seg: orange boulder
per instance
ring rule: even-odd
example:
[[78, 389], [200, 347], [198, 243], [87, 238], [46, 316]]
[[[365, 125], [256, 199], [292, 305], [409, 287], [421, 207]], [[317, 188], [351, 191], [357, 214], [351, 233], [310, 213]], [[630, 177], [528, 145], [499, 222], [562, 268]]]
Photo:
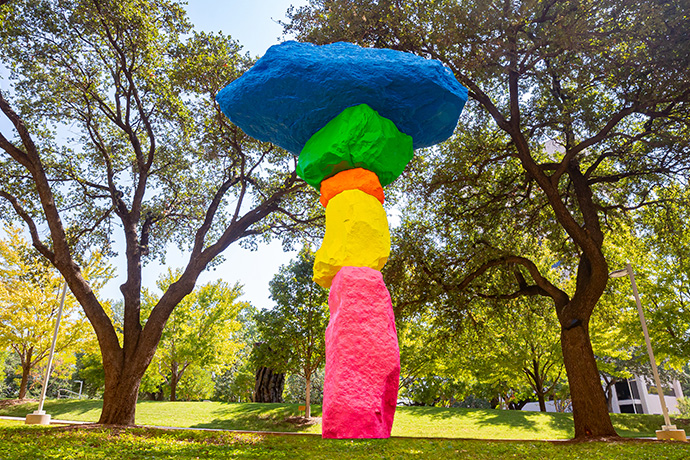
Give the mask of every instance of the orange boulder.
[[338, 174], [322, 181], [320, 188], [321, 195], [320, 200], [321, 204], [326, 207], [331, 198], [346, 190], [360, 190], [378, 199], [382, 205], [384, 201], [384, 193], [378, 177], [374, 172], [361, 168], [356, 168], [339, 172]]

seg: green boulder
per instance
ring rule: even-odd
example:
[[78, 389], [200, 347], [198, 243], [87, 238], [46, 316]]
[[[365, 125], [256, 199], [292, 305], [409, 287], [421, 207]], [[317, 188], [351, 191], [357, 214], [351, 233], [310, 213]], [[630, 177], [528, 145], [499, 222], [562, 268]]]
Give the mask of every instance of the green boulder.
[[401, 133], [392, 121], [381, 116], [366, 104], [361, 104], [344, 110], [310, 138], [300, 153], [296, 173], [309, 184], [319, 190], [323, 180], [345, 170], [361, 167], [373, 172], [377, 175], [382, 186], [390, 184], [400, 175], [413, 156], [413, 139], [408, 135]]

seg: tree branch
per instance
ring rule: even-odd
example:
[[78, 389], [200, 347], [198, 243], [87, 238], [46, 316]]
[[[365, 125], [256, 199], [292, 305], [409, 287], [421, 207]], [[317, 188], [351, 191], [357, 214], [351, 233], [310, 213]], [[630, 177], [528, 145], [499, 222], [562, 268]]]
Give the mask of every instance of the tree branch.
[[32, 243], [35, 248], [52, 263], [55, 264], [55, 255], [53, 251], [43, 244], [38, 233], [35, 223], [29, 214], [23, 208], [16, 197], [0, 189], [0, 197], [4, 198], [11, 203], [16, 212], [28, 226], [32, 240]]

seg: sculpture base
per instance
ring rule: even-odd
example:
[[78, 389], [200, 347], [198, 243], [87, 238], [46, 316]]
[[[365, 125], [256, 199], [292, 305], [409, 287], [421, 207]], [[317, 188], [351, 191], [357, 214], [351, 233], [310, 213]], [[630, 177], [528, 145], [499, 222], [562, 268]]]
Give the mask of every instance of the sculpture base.
[[396, 406], [400, 368], [399, 348], [390, 296], [379, 271], [365, 267], [343, 267], [334, 278], [329, 297], [330, 320], [326, 333], [326, 363], [322, 425], [322, 438], [386, 438], [390, 437]]

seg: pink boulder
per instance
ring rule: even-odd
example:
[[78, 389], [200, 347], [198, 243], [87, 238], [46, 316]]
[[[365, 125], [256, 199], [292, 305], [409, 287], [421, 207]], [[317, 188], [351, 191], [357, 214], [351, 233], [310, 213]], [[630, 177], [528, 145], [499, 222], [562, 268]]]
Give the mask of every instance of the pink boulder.
[[326, 333], [326, 361], [322, 426], [323, 438], [390, 438], [397, 400], [400, 368], [399, 346], [390, 296], [379, 271], [366, 267], [343, 267], [333, 279], [329, 297], [330, 320]]

